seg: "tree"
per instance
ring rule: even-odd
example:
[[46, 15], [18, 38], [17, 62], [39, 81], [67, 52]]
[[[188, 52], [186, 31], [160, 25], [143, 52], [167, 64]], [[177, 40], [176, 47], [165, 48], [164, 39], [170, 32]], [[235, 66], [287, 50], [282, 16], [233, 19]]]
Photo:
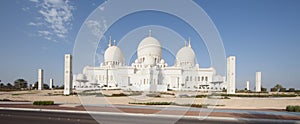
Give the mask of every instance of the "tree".
[[49, 85], [45, 84], [43, 84], [43, 89], [49, 89]]
[[295, 92], [295, 88], [289, 88], [288, 92]]
[[267, 92], [267, 89], [262, 87], [261, 88], [261, 92]]
[[277, 89], [275, 88], [271, 88], [270, 91], [273, 92], [277, 92]]
[[[35, 82], [32, 88], [34, 89], [38, 89], [38, 82]], [[49, 89], [49, 85], [45, 84], [43, 84], [43, 89]]]
[[32, 89], [37, 89], [38, 87], [38, 82], [35, 82], [33, 85]]
[[7, 86], [8, 89], [12, 89], [13, 87], [14, 86], [10, 83], [8, 83]]
[[279, 92], [286, 92], [286, 88], [280, 88]]
[[26, 80], [22, 79], [18, 79], [14, 81], [14, 87], [18, 89], [27, 88], [28, 88], [28, 84]]
[[0, 85], [0, 88], [4, 88], [5, 86], [2, 82]]
[[283, 89], [283, 86], [279, 84], [277, 84], [272, 88], [271, 89], [272, 92], [278, 92], [282, 87]]

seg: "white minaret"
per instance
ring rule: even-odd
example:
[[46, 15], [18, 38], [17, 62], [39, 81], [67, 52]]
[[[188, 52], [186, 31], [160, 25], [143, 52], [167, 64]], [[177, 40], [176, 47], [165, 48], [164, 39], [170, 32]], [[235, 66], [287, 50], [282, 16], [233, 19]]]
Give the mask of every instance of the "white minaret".
[[256, 82], [255, 91], [257, 92], [261, 92], [261, 72], [256, 72]]
[[38, 69], [38, 90], [43, 90], [43, 69]]
[[249, 91], [250, 89], [250, 82], [248, 80], [246, 83], [246, 90]]
[[227, 94], [235, 94], [235, 90], [236, 74], [236, 68], [235, 70], [236, 66], [235, 68], [236, 62], [236, 57], [234, 56], [229, 56], [227, 59]]
[[51, 78], [49, 82], [49, 89], [53, 89], [53, 79]]
[[65, 54], [65, 59], [64, 74], [64, 95], [70, 95], [72, 91], [72, 58], [71, 54]]

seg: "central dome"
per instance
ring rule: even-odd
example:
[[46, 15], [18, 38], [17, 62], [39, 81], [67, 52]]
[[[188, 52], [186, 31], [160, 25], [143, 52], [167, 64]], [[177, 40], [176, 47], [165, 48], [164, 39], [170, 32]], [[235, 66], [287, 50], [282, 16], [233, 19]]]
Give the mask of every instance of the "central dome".
[[144, 38], [140, 43], [138, 47], [138, 58], [139, 60], [143, 60], [147, 58], [147, 56], [153, 56], [151, 57], [155, 58], [156, 62], [157, 62], [161, 59], [162, 53], [162, 51], [160, 43], [157, 39], [151, 36], [147, 36], [149, 37]]

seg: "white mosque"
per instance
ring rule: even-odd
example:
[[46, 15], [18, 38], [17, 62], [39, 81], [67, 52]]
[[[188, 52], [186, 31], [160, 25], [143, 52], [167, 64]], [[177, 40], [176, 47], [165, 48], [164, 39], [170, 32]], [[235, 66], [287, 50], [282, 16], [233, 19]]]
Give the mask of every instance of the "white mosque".
[[162, 57], [162, 48], [160, 42], [154, 37], [149, 34], [149, 36], [143, 39], [140, 43], [137, 49], [137, 58], [131, 65], [125, 65], [123, 54], [120, 48], [111, 44], [111, 40], [104, 54], [104, 62], [97, 67], [86, 66], [81, 73], [73, 76], [73, 88], [77, 90], [106, 89], [118, 89], [134, 91], [151, 91], [164, 92], [169, 90], [200, 91], [221, 91], [226, 88], [228, 93], [235, 93], [235, 56], [228, 57], [227, 62], [227, 76], [218, 75], [213, 67], [205, 68], [201, 68], [195, 61], [195, 53], [189, 41], [188, 45], [184, 45], [177, 53], [175, 62], [173, 66], [169, 66]]

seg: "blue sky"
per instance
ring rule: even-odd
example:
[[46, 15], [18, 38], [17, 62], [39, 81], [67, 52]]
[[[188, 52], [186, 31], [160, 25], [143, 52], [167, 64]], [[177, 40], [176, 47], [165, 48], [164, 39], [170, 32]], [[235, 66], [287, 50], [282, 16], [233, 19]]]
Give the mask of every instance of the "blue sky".
[[[300, 18], [299, 14], [300, 10], [300, 0], [198, 0], [194, 1], [204, 9], [215, 25], [218, 30], [223, 41], [227, 56], [234, 55], [237, 57], [237, 88], [243, 88], [247, 80], [250, 80], [251, 87], [254, 87], [255, 75], [255, 71], [261, 71], [263, 78], [263, 86], [268, 88], [274, 86], [277, 82], [288, 88], [293, 87], [300, 88], [300, 77], [299, 73], [300, 67], [300, 48]], [[72, 53], [76, 36], [85, 20], [103, 1], [99, 0], [74, 0], [70, 1], [52, 0], [1, 0], [0, 9], [1, 20], [0, 27], [0, 55], [1, 59], [0, 70], [0, 78], [4, 83], [11, 82], [19, 78], [23, 78], [31, 83], [37, 81], [37, 69], [42, 68], [45, 70], [45, 82], [49, 82], [49, 78], [54, 78], [55, 84], [61, 85], [63, 80], [63, 59], [65, 53]], [[185, 22], [165, 13], [150, 11], [138, 12], [122, 18], [109, 29], [106, 35], [113, 35], [113, 39], [120, 40], [128, 32], [138, 27], [150, 25], [159, 25], [167, 27], [175, 31], [184, 38], [191, 37], [193, 46], [199, 46], [195, 50], [198, 61], [202, 67], [209, 67], [210, 63], [209, 56], [204, 43], [192, 41], [201, 41], [201, 39]], [[48, 20], [44, 19], [52, 13], [44, 13], [51, 7], [65, 13], [60, 13], [62, 18], [51, 18]], [[100, 45], [105, 49], [107, 42], [101, 42]], [[171, 56], [167, 63], [172, 63]], [[170, 23], [171, 19], [174, 24]], [[52, 2], [56, 4], [48, 4]], [[51, 5], [58, 5], [54, 7]]]

